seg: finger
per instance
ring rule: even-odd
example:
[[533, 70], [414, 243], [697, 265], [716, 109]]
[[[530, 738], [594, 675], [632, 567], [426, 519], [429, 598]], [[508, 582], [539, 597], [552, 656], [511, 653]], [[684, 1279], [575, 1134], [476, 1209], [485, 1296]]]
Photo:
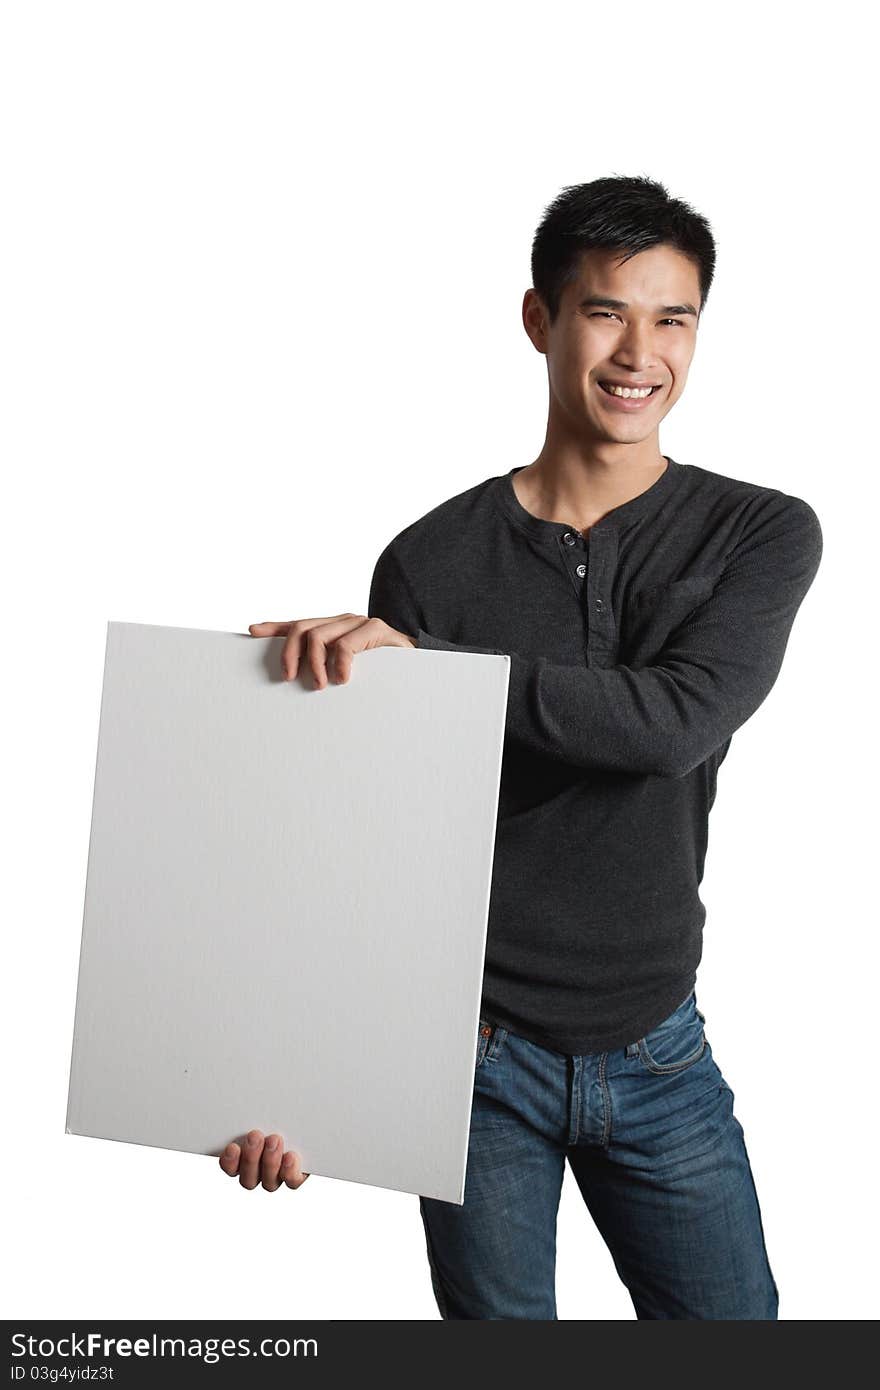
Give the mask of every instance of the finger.
[[349, 629], [333, 643], [332, 650], [335, 662], [335, 680], [337, 684], [347, 683], [350, 679], [354, 654], [383, 645], [383, 632], [387, 634], [388, 630], [382, 619], [361, 617], [359, 624]]
[[[346, 614], [339, 621], [323, 623], [319, 627], [310, 629], [306, 637], [309, 664], [313, 672], [316, 688], [323, 689], [328, 682], [327, 671], [328, 647], [332, 647], [332, 657], [336, 672], [335, 683], [344, 683], [350, 674], [353, 655], [372, 644], [367, 640], [361, 640], [359, 632], [375, 621], [356, 614]], [[347, 670], [340, 674], [340, 664], [339, 639], [345, 637], [345, 648], [342, 661], [347, 662]]]
[[292, 1150], [284, 1153], [280, 1171], [280, 1175], [286, 1186], [292, 1189], [298, 1188], [308, 1178], [309, 1174], [302, 1171], [299, 1155]]
[[283, 1152], [283, 1142], [279, 1134], [270, 1134], [265, 1141], [261, 1164], [261, 1180], [263, 1188], [267, 1191], [276, 1191], [281, 1185], [279, 1174]]
[[239, 1162], [241, 1150], [237, 1143], [231, 1142], [226, 1148], [220, 1156], [219, 1162], [222, 1169], [230, 1176], [237, 1176], [239, 1168]]
[[281, 662], [282, 678], [288, 680], [296, 679], [298, 672], [304, 644], [308, 639], [309, 633], [319, 627], [327, 627], [333, 630], [326, 635], [333, 636], [345, 631], [352, 621], [357, 619], [357, 615], [349, 614], [342, 614], [329, 617], [296, 620], [288, 625], [287, 639], [281, 653]]
[[258, 1185], [259, 1177], [259, 1168], [263, 1147], [263, 1134], [258, 1130], [250, 1130], [248, 1134], [241, 1155], [239, 1180], [242, 1186], [249, 1190], [253, 1190]]
[[282, 635], [286, 635], [290, 626], [290, 622], [263, 622], [249, 625], [249, 631], [252, 636], [265, 637]]
[[326, 667], [327, 661], [327, 647], [328, 637], [325, 624], [320, 627], [310, 630], [306, 638], [307, 659], [313, 676], [315, 689], [324, 689], [328, 682]]

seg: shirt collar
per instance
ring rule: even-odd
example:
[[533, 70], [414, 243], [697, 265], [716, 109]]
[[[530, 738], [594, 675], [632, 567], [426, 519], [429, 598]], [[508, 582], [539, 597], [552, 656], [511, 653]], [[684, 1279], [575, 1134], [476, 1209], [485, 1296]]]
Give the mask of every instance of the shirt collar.
[[[628, 501], [612, 509], [589, 529], [587, 540], [592, 531], [617, 529], [655, 510], [675, 487], [684, 467], [669, 456], [665, 456], [667, 464], [664, 473], [647, 489]], [[503, 510], [518, 527], [538, 539], [555, 543], [567, 532], [578, 529], [572, 524], [554, 522], [534, 516], [522, 506], [513, 488], [513, 475], [528, 465], [518, 465], [495, 479], [495, 496]]]

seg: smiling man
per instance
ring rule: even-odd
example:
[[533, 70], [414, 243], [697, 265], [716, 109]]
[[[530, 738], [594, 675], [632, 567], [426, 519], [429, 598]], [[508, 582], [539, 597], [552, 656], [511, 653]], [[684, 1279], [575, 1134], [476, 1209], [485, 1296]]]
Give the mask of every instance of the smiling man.
[[[777, 678], [795, 615], [819, 567], [823, 536], [814, 510], [801, 498], [662, 455], [658, 427], [684, 390], [715, 265], [715, 244], [706, 220], [648, 178], [610, 177], [567, 189], [548, 207], [532, 247], [532, 279], [523, 301], [523, 327], [548, 368], [549, 408], [544, 446], [534, 462], [495, 474], [432, 509], [386, 545], [373, 574], [368, 613], [254, 625], [253, 636], [287, 635], [283, 660], [290, 678], [306, 660], [322, 687], [328, 655], [344, 683], [355, 653], [383, 644], [510, 655], [510, 682], [464, 1204], [420, 1198], [433, 1290], [443, 1318], [555, 1319], [556, 1215], [567, 1161], [640, 1318], [776, 1320], [778, 1301], [745, 1141], [694, 994], [706, 912], [699, 895], [718, 770], [736, 730], [759, 708]], [[281, 1144], [268, 1177], [277, 1186]]]

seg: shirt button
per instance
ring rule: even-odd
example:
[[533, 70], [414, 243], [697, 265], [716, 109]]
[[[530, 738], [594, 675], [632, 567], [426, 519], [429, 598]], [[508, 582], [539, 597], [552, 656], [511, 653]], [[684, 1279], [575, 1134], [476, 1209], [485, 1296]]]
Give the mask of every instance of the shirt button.
[[576, 538], [574, 534], [570, 532], [566, 532], [563, 536], [563, 540], [566, 545], [571, 546], [576, 545]]
[[585, 564], [579, 564], [576, 571], [579, 577], [583, 578], [587, 572]]
[[595, 606], [597, 610], [602, 610], [604, 606], [602, 598], [597, 598], [595, 601]]

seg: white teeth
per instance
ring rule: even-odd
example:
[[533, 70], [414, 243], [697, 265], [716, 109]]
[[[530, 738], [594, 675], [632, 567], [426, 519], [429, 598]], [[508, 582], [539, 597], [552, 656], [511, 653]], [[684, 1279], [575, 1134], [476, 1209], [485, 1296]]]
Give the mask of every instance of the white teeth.
[[630, 398], [632, 397], [642, 399], [651, 394], [653, 388], [624, 388], [617, 386], [607, 385], [603, 388], [611, 394], [625, 398]]

